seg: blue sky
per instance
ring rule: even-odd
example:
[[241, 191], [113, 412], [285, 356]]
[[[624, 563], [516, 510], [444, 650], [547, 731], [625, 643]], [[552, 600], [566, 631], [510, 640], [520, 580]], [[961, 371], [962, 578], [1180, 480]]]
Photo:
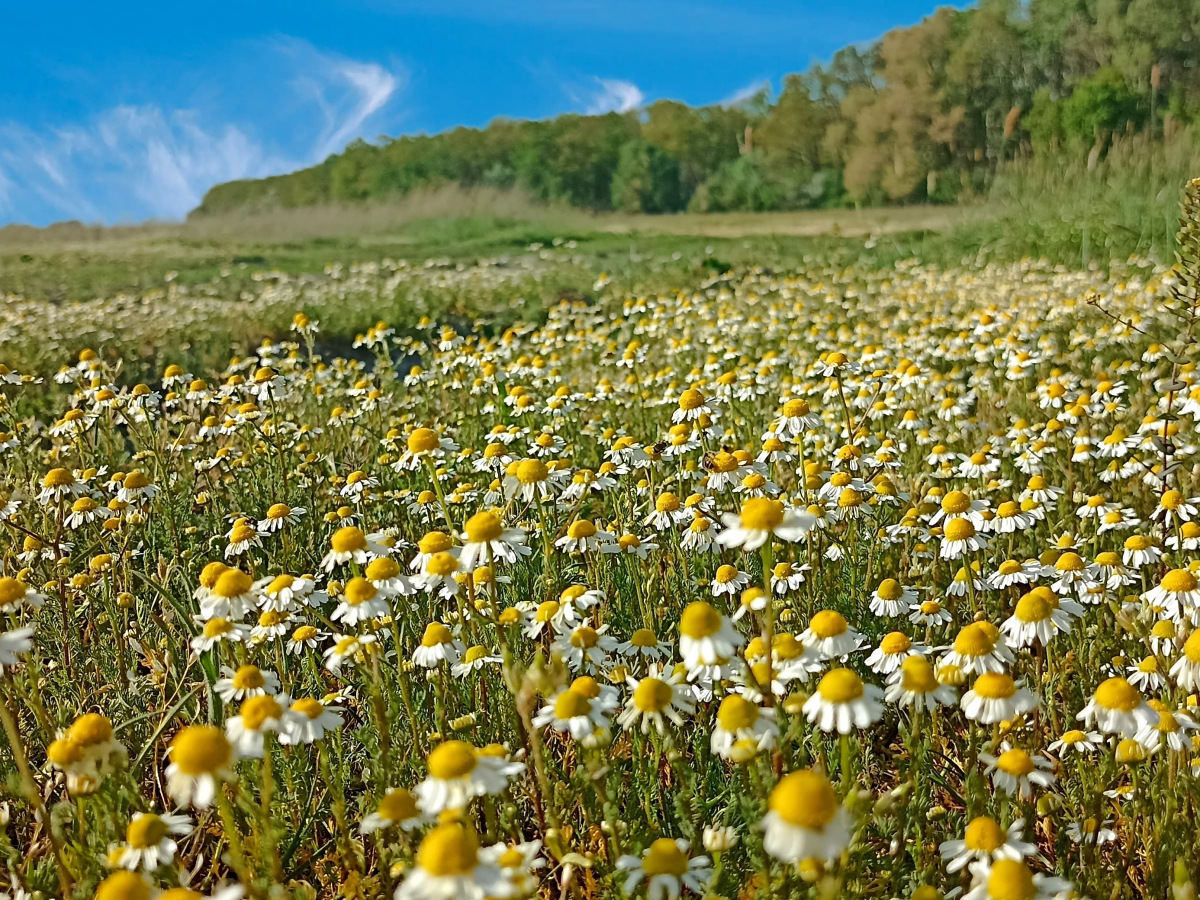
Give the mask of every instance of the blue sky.
[[567, 111], [590, 112], [629, 108], [664, 97], [696, 104], [722, 101], [820, 61], [847, 44], [871, 40], [893, 26], [917, 21], [939, 5], [929, 0], [858, 0], [851, 15], [838, 3], [798, 0], [396, 0], [168, 3], [9, 3], [5, 11], [5, 53], [0, 54], [0, 221], [39, 224], [66, 219], [111, 223], [182, 218], [212, 183], [283, 172], [319, 161], [357, 137], [439, 131], [457, 125], [482, 126], [496, 116], [541, 118]]

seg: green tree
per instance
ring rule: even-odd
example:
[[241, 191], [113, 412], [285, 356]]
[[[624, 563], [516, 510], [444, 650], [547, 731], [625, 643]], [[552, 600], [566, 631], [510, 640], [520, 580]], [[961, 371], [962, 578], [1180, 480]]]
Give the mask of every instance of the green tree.
[[612, 204], [614, 208], [627, 212], [662, 213], [677, 211], [685, 206], [679, 164], [663, 150], [642, 139], [627, 142], [621, 147], [617, 167], [612, 180]]

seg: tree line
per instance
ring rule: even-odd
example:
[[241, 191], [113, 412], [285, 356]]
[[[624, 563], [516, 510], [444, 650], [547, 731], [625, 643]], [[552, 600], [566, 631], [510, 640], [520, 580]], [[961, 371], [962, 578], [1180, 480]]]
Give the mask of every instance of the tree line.
[[1169, 142], [1200, 112], [1200, 0], [983, 0], [966, 9], [941, 8], [915, 26], [893, 29], [869, 47], [844, 47], [829, 62], [785, 77], [777, 97], [766, 88], [736, 103], [695, 107], [663, 99], [635, 111], [597, 115], [567, 114], [543, 121], [497, 119], [483, 129], [459, 127], [443, 133], [355, 142], [315, 166], [282, 176], [217, 184], [206, 194], [196, 213], [379, 200], [420, 188], [448, 184], [523, 189], [537, 198], [590, 209], [638, 212], [773, 210], [900, 202], [950, 203], [987, 192], [998, 169], [1012, 159], [1071, 154], [1095, 166], [1117, 135], [1136, 132]]

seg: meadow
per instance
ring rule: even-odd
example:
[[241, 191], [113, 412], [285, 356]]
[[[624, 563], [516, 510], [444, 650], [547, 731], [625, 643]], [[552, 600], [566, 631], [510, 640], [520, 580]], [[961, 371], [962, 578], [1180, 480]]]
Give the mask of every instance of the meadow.
[[421, 209], [382, 211], [374, 233], [328, 218], [265, 219], [234, 235], [212, 223], [48, 235], [9, 230], [0, 248], [7, 301], [0, 313], [0, 613], [1, 895], [126, 900], [365, 898], [856, 897], [991, 900], [1195, 896], [1200, 668], [1200, 382], [1194, 359], [1200, 308], [1200, 183], [1191, 184], [1175, 236], [1113, 234], [1129, 253], [1093, 266], [1062, 216], [1042, 256], [1003, 255], [970, 242], [1012, 212], [983, 213], [950, 233], [895, 212], [822, 238], [746, 222], [657, 221], [656, 230], [488, 207], [432, 225]]

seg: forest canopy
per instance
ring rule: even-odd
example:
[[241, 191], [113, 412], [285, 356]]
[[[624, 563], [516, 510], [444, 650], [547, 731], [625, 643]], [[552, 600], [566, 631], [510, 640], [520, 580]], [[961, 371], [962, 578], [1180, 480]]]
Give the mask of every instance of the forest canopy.
[[536, 198], [589, 209], [635, 212], [782, 210], [865, 204], [929, 202], [950, 203], [987, 192], [999, 167], [1014, 159], [1065, 154], [1097, 163], [1117, 136], [1135, 131], [1166, 142], [1182, 132], [1200, 110], [1200, 0], [983, 0], [966, 9], [941, 8], [915, 26], [894, 29], [870, 46], [842, 48], [830, 61], [784, 77], [777, 96], [766, 89], [736, 104], [693, 107], [665, 98], [629, 112], [598, 115], [567, 114], [541, 121], [498, 119], [484, 128], [456, 128], [444, 133], [355, 142], [317, 165], [285, 175], [220, 184], [208, 191], [196, 213], [381, 200], [416, 189], [450, 184], [522, 189]]

